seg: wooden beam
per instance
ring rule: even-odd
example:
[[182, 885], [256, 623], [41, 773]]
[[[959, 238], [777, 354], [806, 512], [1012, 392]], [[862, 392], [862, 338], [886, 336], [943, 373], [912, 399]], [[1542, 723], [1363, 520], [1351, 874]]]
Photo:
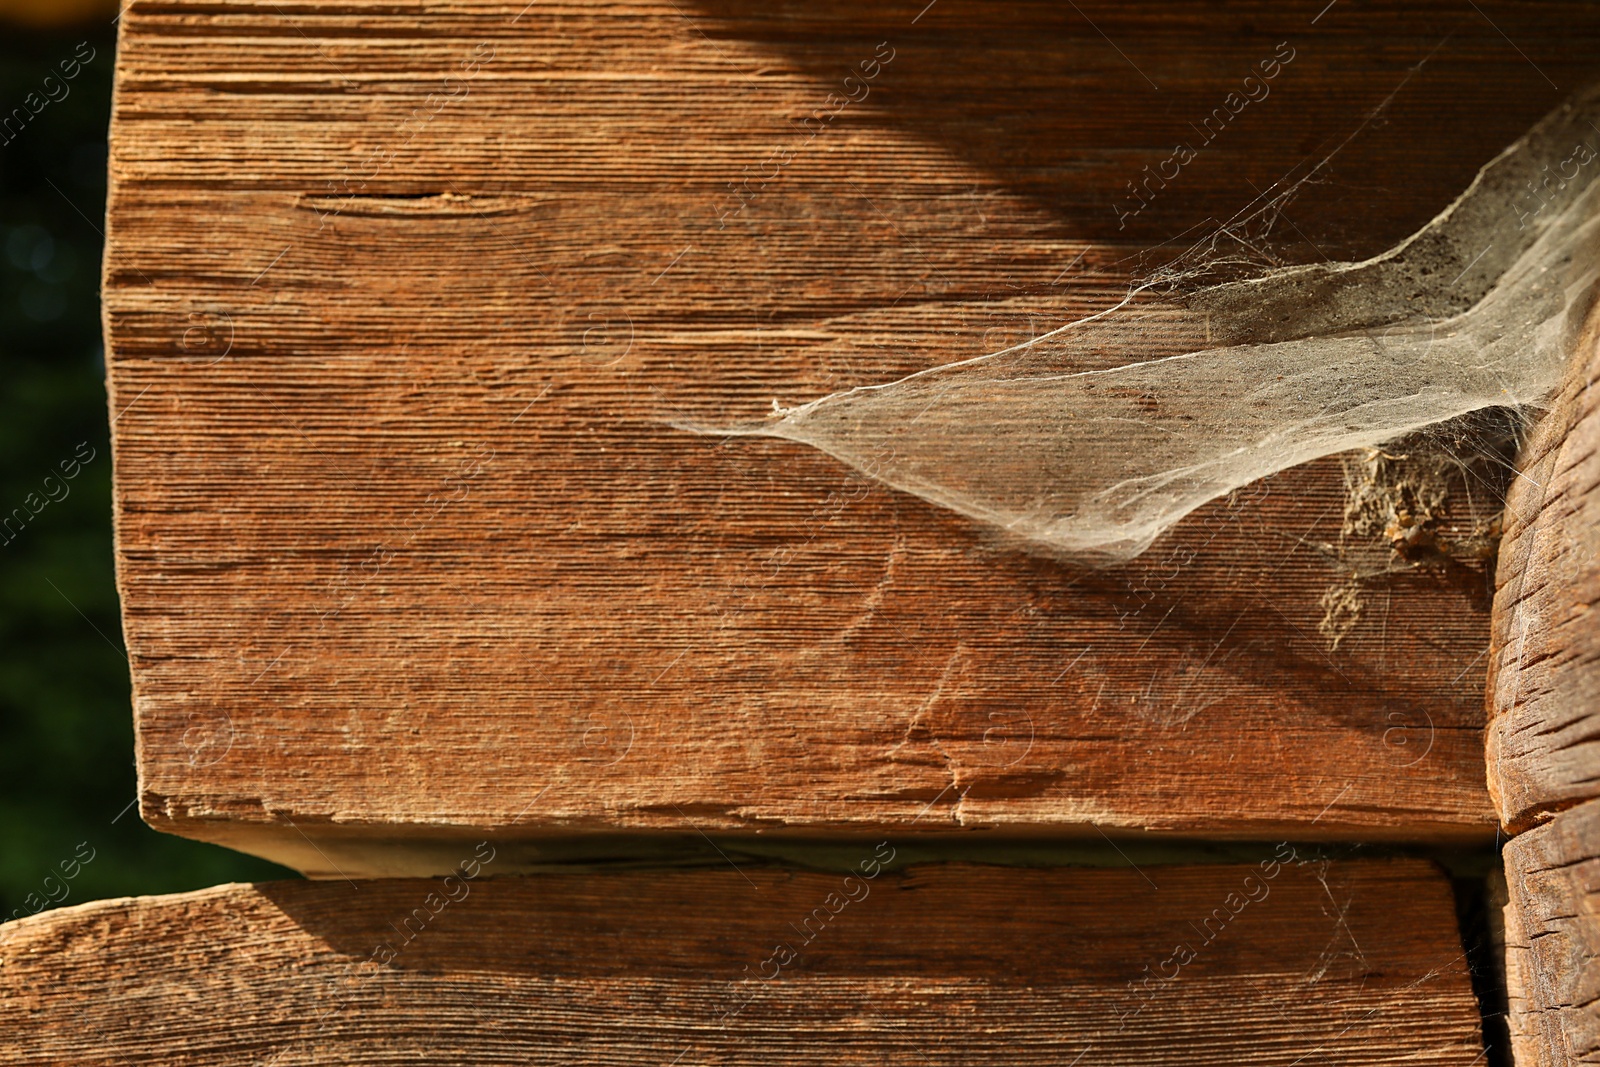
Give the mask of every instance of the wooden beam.
[[1505, 847], [1504, 858], [1509, 895], [1505, 913], [1512, 1035], [1517, 1067], [1566, 1067], [1600, 1060], [1600, 971], [1595, 962], [1600, 955], [1600, 803], [1597, 799], [1558, 814], [1548, 822], [1515, 837]]
[[1261, 864], [1131, 870], [1035, 870], [958, 866], [885, 870], [893, 845], [865, 845], [851, 876], [762, 869], [494, 878], [493, 845], [462, 852], [473, 879], [235, 885], [168, 897], [97, 901], [0, 926], [0, 1064], [230, 1066], [452, 1062], [484, 1064], [809, 1062], [937, 1065], [946, 1063], [1280, 1065], [1326, 1062], [1479, 1063], [1479, 1024], [1456, 929], [1449, 885], [1432, 866], [1414, 861], [1299, 864], [1289, 850], [1263, 846]]
[[1600, 599], [1600, 410], [1600, 318], [1592, 314], [1563, 388], [1528, 439], [1517, 461], [1519, 474], [1508, 492], [1495, 602], [1489, 690], [1492, 716], [1488, 737], [1490, 787], [1509, 831], [1525, 830], [1558, 809], [1600, 795], [1600, 629], [1593, 616]]
[[[257, 852], [316, 874], [443, 873], [439, 856], [486, 833], [967, 831], [1484, 840], [1494, 829], [1481, 761], [1487, 577], [1480, 563], [1399, 560], [1379, 534], [1347, 531], [1350, 469], [1324, 460], [1202, 511], [1130, 568], [1092, 573], [1014, 551], [968, 523], [866, 482], [801, 446], [694, 436], [674, 421], [735, 419], [989, 350], [1109, 305], [1140, 269], [1361, 128], [1273, 231], [1279, 256], [1371, 255], [1409, 233], [1457, 195], [1479, 167], [1549, 109], [1600, 53], [1600, 13], [1576, 2], [1500, 14], [1497, 30], [1443, 4], [1309, 13], [1259, 1], [1216, 12], [1187, 5], [887, 4], [476, 3], [401, 14], [388, 4], [138, 1], [121, 20], [106, 280], [120, 587], [135, 688], [142, 815], [156, 827]], [[1285, 43], [1295, 56], [1249, 109], [1132, 218], [1127, 187]], [[1440, 528], [1471, 532], [1494, 513], [1465, 475], [1441, 485]]]
[[1516, 1067], [1567, 1067], [1600, 1059], [1600, 1020], [1594, 1009], [1600, 986], [1593, 961], [1600, 950], [1600, 799], [1600, 721], [1595, 712], [1600, 693], [1600, 640], [1592, 615], [1600, 594], [1600, 457], [1600, 389], [1600, 318], [1591, 313], [1563, 387], [1517, 457], [1518, 476], [1508, 495], [1494, 609], [1489, 690], [1488, 768], [1490, 789], [1512, 838], [1503, 851], [1509, 900], [1505, 907], [1506, 973], [1511, 1037]]
[[1507, 1034], [1514, 1067], [1563, 1067], [1562, 1061], [1551, 1061], [1549, 1047], [1542, 1029], [1545, 1017], [1535, 1006], [1529, 995], [1536, 981], [1530, 945], [1521, 923], [1520, 912], [1507, 901], [1502, 908], [1503, 920], [1500, 931], [1504, 943], [1500, 946], [1504, 969], [1504, 983], [1507, 1005]]

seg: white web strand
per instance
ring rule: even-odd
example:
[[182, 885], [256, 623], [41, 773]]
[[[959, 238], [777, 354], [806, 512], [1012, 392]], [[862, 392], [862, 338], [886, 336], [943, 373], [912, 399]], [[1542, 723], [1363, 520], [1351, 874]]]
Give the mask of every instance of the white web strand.
[[764, 423], [731, 427], [682, 426], [700, 432], [772, 436], [813, 445], [889, 485], [997, 527], [1055, 553], [1101, 564], [1132, 558], [1188, 512], [1247, 483], [1321, 456], [1379, 444], [1431, 424], [1487, 407], [1536, 405], [1555, 388], [1593, 297], [1600, 258], [1600, 90], [1599, 86], [1571, 100], [1481, 170], [1466, 192], [1423, 229], [1387, 253], [1362, 262], [1283, 268], [1243, 281], [1196, 287], [1196, 280], [1222, 263], [1216, 237], [1109, 310], [1000, 352], [816, 399]]

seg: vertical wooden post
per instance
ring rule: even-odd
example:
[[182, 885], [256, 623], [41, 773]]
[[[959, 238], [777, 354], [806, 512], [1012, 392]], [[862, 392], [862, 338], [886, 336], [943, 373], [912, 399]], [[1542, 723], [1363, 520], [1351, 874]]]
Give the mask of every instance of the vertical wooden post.
[[1488, 782], [1506, 830], [1516, 835], [1504, 851], [1509, 901], [1506, 907], [1507, 977], [1514, 1054], [1518, 1067], [1549, 1067], [1593, 1061], [1600, 1051], [1600, 814], [1600, 733], [1600, 566], [1600, 343], [1600, 316], [1590, 315], [1562, 390], [1523, 448], [1517, 478], [1508, 496], [1494, 610], [1489, 683]]

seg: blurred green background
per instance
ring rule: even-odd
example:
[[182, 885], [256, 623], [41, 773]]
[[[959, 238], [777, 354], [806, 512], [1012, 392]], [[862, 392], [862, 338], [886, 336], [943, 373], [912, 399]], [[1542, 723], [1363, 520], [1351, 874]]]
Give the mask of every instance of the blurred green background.
[[[0, 116], [9, 115], [86, 41], [96, 55], [70, 83], [50, 85], [55, 97], [18, 131], [0, 129], [0, 368], [0, 517], [14, 518], [0, 539], [0, 920], [103, 897], [188, 890], [222, 882], [294, 876], [280, 867], [224, 849], [156, 833], [137, 817], [128, 667], [122, 648], [112, 549], [109, 446], [98, 289], [105, 196], [105, 162], [115, 37], [108, 14], [66, 27], [8, 25], [0, 7]], [[61, 476], [92, 450], [93, 456], [70, 481]]]

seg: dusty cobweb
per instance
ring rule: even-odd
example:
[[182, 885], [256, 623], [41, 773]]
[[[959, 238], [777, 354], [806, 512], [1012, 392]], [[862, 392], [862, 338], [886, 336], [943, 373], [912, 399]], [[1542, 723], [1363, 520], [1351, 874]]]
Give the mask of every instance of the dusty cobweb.
[[[1320, 457], [1346, 452], [1352, 502], [1345, 532], [1389, 548], [1385, 558], [1348, 560], [1355, 575], [1438, 557], [1468, 561], [1496, 536], [1492, 523], [1520, 418], [1553, 392], [1593, 299], [1600, 257], [1600, 162], [1600, 88], [1568, 101], [1482, 169], [1466, 191], [1416, 234], [1382, 254], [1362, 261], [1279, 267], [1272, 248], [1286, 203], [1324, 170], [1333, 153], [1294, 181], [1282, 183], [1136, 285], [1114, 307], [996, 352], [881, 383], [832, 393], [751, 424], [677, 423], [696, 432], [776, 437], [811, 445], [885, 483], [985, 523], [1042, 551], [1096, 565], [1128, 560], [1195, 508], [1260, 478]], [[1407, 496], [1389, 465], [1418, 461], [1458, 464], [1467, 484], [1483, 488], [1482, 528], [1441, 531], [1425, 488]]]

